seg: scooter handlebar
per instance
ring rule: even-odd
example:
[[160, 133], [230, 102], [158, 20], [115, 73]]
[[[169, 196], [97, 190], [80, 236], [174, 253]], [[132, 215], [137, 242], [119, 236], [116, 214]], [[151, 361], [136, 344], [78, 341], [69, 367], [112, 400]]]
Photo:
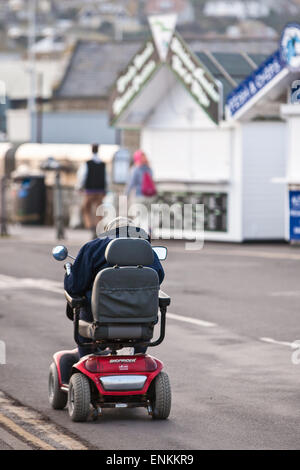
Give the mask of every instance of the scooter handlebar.
[[70, 263], [65, 263], [64, 267], [66, 271], [67, 276], [69, 276], [71, 273], [72, 264]]

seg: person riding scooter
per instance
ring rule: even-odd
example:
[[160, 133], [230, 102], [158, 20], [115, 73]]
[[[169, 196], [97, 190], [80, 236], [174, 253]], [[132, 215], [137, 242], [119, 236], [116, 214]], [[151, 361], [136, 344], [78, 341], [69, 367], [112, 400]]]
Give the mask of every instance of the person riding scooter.
[[[79, 252], [77, 257], [72, 267], [70, 274], [65, 276], [64, 287], [67, 292], [73, 296], [85, 296], [87, 300], [86, 308], [82, 308], [80, 314], [80, 319], [92, 323], [93, 319], [91, 308], [91, 297], [92, 289], [95, 278], [99, 271], [108, 267], [105, 257], [105, 252], [108, 245], [114, 238], [144, 238], [150, 242], [150, 236], [143, 230], [135, 225], [130, 219], [123, 217], [118, 217], [110, 222], [106, 227], [105, 233], [96, 239], [84, 245]], [[164, 278], [164, 270], [155, 252], [154, 254], [154, 263], [150, 267], [157, 271], [159, 278], [160, 285]], [[78, 346], [80, 358], [94, 352], [94, 346]], [[135, 346], [135, 354], [140, 353], [145, 353], [147, 348], [140, 346]], [[72, 312], [69, 311], [69, 318], [72, 318]]]
[[[74, 422], [85, 422], [90, 418], [97, 419], [105, 408], [146, 408], [150, 416], [154, 419], [164, 420], [168, 418], [171, 408], [171, 387], [168, 375], [163, 369], [164, 365], [160, 360], [139, 350], [158, 346], [165, 340], [167, 311], [172, 299], [159, 287], [164, 274], [158, 259], [162, 261], [167, 258], [167, 248], [162, 246], [151, 246], [147, 234], [127, 220], [117, 219], [107, 227], [107, 231], [99, 239], [84, 246], [73, 268], [69, 263], [65, 265], [67, 276], [65, 284], [69, 291], [73, 289], [81, 295], [72, 295], [65, 290], [65, 296], [69, 310], [73, 314], [74, 340], [80, 349], [59, 351], [54, 354], [49, 373], [49, 402], [54, 410], [63, 410], [67, 404], [70, 418]], [[51, 252], [56, 261], [63, 261], [71, 257], [66, 246], [55, 246]], [[125, 350], [134, 347], [136, 354], [132, 355]], [[91, 314], [90, 321], [81, 320], [80, 315], [87, 317]], [[159, 322], [159, 337], [155, 327]], [[104, 260], [102, 250], [106, 244]], [[92, 285], [92, 292], [90, 297], [90, 281]]]

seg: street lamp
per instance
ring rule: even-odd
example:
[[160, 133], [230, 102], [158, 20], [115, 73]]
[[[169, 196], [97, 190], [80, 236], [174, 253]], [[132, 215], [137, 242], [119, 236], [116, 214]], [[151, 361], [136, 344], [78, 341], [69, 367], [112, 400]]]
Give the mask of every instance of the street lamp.
[[28, 104], [29, 118], [31, 123], [34, 114], [36, 110], [36, 103], [35, 99], [36, 95], [36, 59], [34, 47], [36, 39], [36, 20], [37, 0], [29, 0], [29, 6], [28, 4], [29, 12], [29, 17], [28, 40], [28, 58], [29, 62], [30, 84], [30, 91], [28, 99]]

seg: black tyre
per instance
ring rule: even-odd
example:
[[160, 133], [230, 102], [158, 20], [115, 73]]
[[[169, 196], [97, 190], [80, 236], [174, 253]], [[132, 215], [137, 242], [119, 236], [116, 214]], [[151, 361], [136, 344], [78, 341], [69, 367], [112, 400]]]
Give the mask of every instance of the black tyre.
[[161, 372], [156, 378], [154, 383], [152, 400], [152, 412], [153, 410], [152, 418], [162, 420], [168, 418], [170, 413], [171, 407], [171, 387], [168, 375], [164, 372]]
[[67, 393], [61, 391], [59, 384], [58, 373], [55, 363], [52, 363], [50, 367], [49, 373], [48, 390], [49, 402], [53, 409], [60, 410], [64, 409], [67, 403], [68, 398]]
[[84, 375], [80, 373], [75, 373], [71, 378], [69, 386], [68, 399], [68, 405], [69, 415], [72, 421], [77, 422], [83, 422], [87, 421], [89, 415], [90, 409], [91, 397], [91, 393], [89, 381]]

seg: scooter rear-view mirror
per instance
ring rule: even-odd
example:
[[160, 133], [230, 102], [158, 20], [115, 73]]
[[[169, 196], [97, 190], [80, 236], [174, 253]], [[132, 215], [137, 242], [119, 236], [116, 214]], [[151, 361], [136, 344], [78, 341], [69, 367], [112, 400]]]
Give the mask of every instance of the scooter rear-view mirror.
[[158, 247], [153, 247], [153, 250], [157, 255], [159, 259], [160, 260], [162, 261], [166, 259], [167, 257], [168, 251], [166, 247], [160, 246], [156, 246]]
[[55, 260], [60, 261], [64, 261], [68, 256], [68, 250], [65, 246], [61, 245], [54, 247], [52, 251], [52, 254]]

